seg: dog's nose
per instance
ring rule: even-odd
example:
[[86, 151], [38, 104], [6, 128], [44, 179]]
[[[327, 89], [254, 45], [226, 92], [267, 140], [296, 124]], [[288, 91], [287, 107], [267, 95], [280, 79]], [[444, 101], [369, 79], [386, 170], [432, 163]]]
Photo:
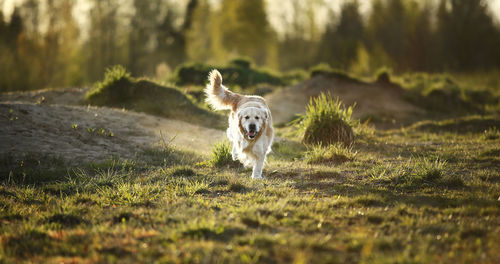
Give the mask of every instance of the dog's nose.
[[250, 132], [251, 131], [255, 131], [256, 129], [256, 125], [254, 124], [250, 124], [249, 127]]

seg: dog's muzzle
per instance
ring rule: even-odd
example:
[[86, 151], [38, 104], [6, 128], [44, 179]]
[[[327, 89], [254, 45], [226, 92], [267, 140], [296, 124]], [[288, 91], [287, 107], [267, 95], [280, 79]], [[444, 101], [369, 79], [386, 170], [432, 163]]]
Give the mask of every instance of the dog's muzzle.
[[254, 124], [250, 124], [248, 128], [248, 130], [246, 134], [249, 139], [253, 139], [257, 136], [258, 132], [256, 128], [256, 125]]

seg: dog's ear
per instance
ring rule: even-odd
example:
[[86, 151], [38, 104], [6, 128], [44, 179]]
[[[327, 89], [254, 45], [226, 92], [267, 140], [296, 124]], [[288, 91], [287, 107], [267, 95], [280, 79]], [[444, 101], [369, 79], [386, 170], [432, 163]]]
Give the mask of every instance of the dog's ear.
[[239, 111], [237, 112], [236, 113], [237, 118], [238, 122], [238, 125], [241, 125], [242, 121], [242, 113], [243, 112]]

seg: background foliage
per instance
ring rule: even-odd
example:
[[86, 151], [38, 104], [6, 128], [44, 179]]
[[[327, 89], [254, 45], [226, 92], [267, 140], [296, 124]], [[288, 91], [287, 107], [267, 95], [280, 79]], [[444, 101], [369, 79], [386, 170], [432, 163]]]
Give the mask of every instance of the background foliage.
[[[264, 0], [230, 1], [187, 0], [183, 1], [159, 0], [146, 1], [80, 0], [26, 0], [20, 2], [9, 16], [0, 11], [0, 55], [2, 67], [0, 74], [0, 91], [23, 90], [88, 84], [100, 79], [104, 70], [112, 65], [121, 64], [131, 71], [132, 75], [165, 78], [180, 64], [187, 62], [202, 62], [221, 65], [241, 56], [249, 58], [258, 66], [283, 71], [308, 68], [323, 63], [358, 74], [372, 74], [381, 67], [389, 67], [399, 73], [412, 71], [435, 72], [472, 72], [494, 70], [500, 68], [500, 27], [487, 0], [445, 0], [427, 1], [405, 0], [375, 0], [370, 2], [368, 11], [360, 12], [360, 2], [353, 0], [343, 1], [339, 9], [333, 7], [330, 1], [309, 1], [291, 0], [283, 4], [290, 16], [281, 17], [269, 12], [269, 3]], [[329, 10], [325, 22], [319, 17], [318, 10]], [[281, 21], [280, 28], [270, 23], [271, 19]], [[88, 6], [88, 10], [81, 9], [82, 3]]]

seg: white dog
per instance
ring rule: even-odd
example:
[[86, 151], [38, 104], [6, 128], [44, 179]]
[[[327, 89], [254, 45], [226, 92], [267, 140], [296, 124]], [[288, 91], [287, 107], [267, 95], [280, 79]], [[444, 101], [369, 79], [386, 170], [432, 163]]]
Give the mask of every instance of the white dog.
[[270, 152], [274, 136], [274, 130], [272, 124], [272, 119], [270, 111], [264, 99], [259, 96], [247, 96], [232, 92], [222, 85], [222, 76], [217, 70], [213, 70], [209, 75], [209, 79], [210, 83], [206, 86], [205, 91], [207, 97], [206, 101], [216, 110], [230, 109], [229, 122], [229, 126], [227, 130], [227, 137], [232, 143], [232, 156], [233, 160], [237, 159], [247, 167], [253, 166], [252, 178], [262, 178], [262, 171], [266, 156]]

